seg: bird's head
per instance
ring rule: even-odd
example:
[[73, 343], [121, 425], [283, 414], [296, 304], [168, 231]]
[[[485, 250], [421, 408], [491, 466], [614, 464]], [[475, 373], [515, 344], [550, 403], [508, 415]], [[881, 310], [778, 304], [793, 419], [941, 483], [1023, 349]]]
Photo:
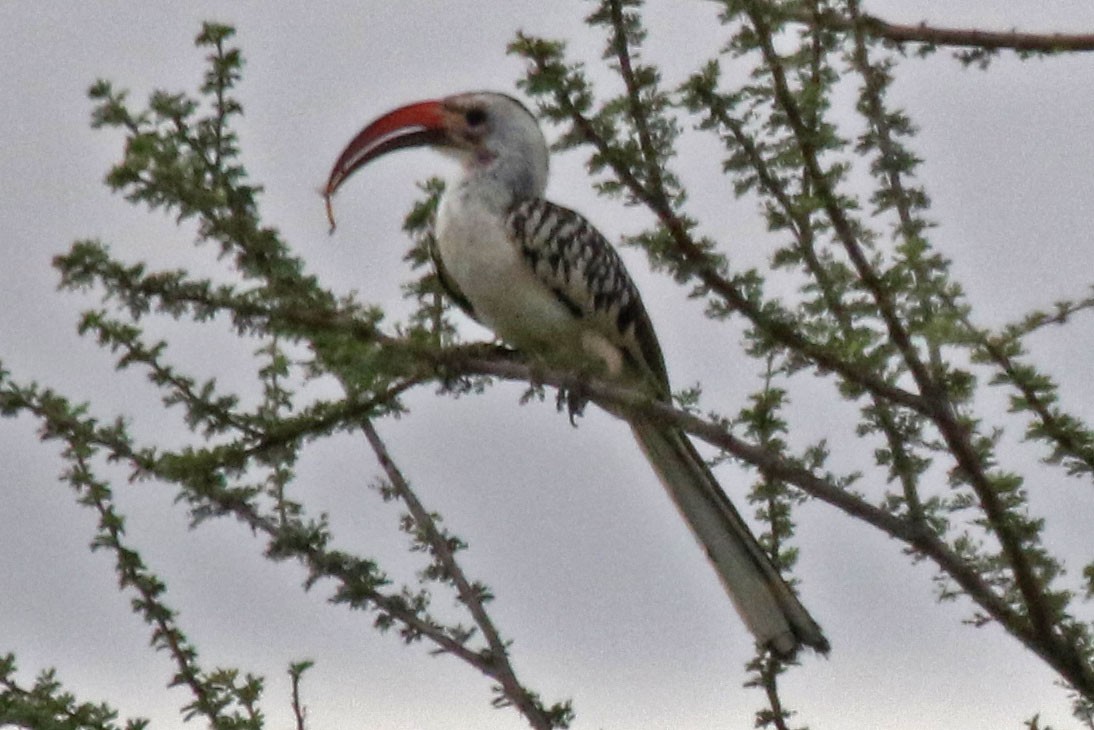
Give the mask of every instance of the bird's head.
[[332, 226], [331, 198], [344, 182], [357, 170], [376, 158], [397, 149], [421, 146], [432, 146], [457, 158], [462, 164], [468, 176], [485, 173], [517, 198], [541, 195], [546, 182], [548, 159], [548, 147], [535, 119], [525, 106], [513, 97], [496, 92], [471, 92], [406, 105], [384, 114], [363, 128], [344, 149], [332, 168], [324, 193]]

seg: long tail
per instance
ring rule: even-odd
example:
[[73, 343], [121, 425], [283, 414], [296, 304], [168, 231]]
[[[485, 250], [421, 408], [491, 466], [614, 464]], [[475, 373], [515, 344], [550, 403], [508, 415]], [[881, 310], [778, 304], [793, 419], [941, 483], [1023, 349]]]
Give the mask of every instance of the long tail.
[[709, 557], [741, 617], [760, 645], [784, 656], [794, 655], [803, 644], [823, 653], [828, 653], [829, 644], [821, 629], [777, 570], [694, 447], [682, 431], [657, 425], [641, 419], [629, 418], [631, 428], [648, 459]]

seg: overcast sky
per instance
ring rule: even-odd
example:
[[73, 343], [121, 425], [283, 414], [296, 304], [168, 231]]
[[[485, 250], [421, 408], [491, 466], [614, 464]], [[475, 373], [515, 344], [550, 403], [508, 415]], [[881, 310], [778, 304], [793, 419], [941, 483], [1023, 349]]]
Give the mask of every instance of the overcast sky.
[[[244, 165], [265, 191], [262, 210], [328, 287], [398, 308], [404, 240], [398, 228], [420, 179], [452, 170], [428, 152], [403, 153], [375, 164], [339, 194], [339, 233], [329, 238], [318, 191], [343, 144], [368, 120], [402, 102], [481, 87], [512, 92], [522, 66], [503, 52], [516, 30], [565, 39], [598, 79], [601, 39], [582, 25], [587, 3], [524, 1], [486, 4], [413, 2], [236, 3], [0, 2], [0, 360], [18, 381], [38, 380], [92, 406], [98, 416], [130, 415], [135, 430], [179, 443], [185, 431], [159, 411], [157, 396], [138, 373], [115, 374], [110, 356], [75, 335], [76, 317], [97, 299], [58, 293], [50, 259], [79, 238], [99, 237], [126, 259], [212, 271], [212, 251], [194, 251], [168, 217], [133, 208], [101, 186], [102, 175], [121, 153], [119, 135], [89, 129], [86, 89], [97, 78], [110, 78], [139, 104], [153, 88], [193, 90], [205, 66], [191, 41], [206, 18], [236, 25], [247, 63], [242, 88]], [[752, 643], [706, 563], [622, 425], [593, 412], [574, 430], [548, 406], [518, 407], [519, 386], [500, 386], [484, 397], [437, 401], [427, 390], [411, 398], [413, 416], [380, 426], [393, 452], [429, 507], [470, 544], [466, 567], [495, 590], [495, 618], [513, 644], [517, 671], [546, 701], [573, 698], [579, 728], [749, 728], [761, 695], [740, 687]], [[1094, 57], [998, 62], [987, 72], [965, 70], [942, 54], [902, 64], [894, 97], [923, 129], [915, 144], [938, 229], [933, 234], [984, 323], [1002, 323], [1060, 297], [1084, 295], [1094, 270], [1089, 219], [1094, 198]], [[326, 605], [323, 587], [302, 595], [300, 568], [263, 562], [260, 543], [235, 523], [209, 524], [192, 533], [168, 486], [118, 486], [133, 541], [169, 584], [167, 598], [201, 652], [203, 667], [234, 666], [269, 677], [265, 708], [274, 729], [290, 726], [286, 664], [306, 656], [317, 661], [304, 686], [312, 728], [523, 728], [517, 713], [489, 708], [489, 683], [461, 663], [374, 633], [367, 617]], [[1075, 726], [1053, 674], [1000, 629], [965, 627], [966, 602], [937, 606], [928, 566], [909, 566], [900, 546], [818, 504], [800, 511], [801, 593], [833, 642], [829, 660], [809, 657], [784, 680], [784, 700], [814, 729], [1016, 728], [1035, 712], [1059, 730]], [[0, 652], [15, 651], [26, 681], [49, 665], [82, 700], [107, 700], [127, 716], [151, 716], [160, 728], [180, 727], [184, 692], [164, 689], [174, 667], [147, 648], [148, 632], [117, 591], [110, 556], [87, 553], [95, 520], [55, 478], [61, 467], [55, 447], [38, 443], [30, 420], [0, 421]], [[693, 324], [699, 309], [628, 250], [627, 258], [657, 325], [676, 387], [703, 380], [710, 406], [734, 413], [757, 383], [753, 363], [742, 360], [736, 329]], [[329, 511], [339, 544], [385, 558], [411, 575], [393, 510], [366, 487], [378, 473], [362, 438], [346, 438], [312, 447], [300, 467], [300, 493], [312, 509]], [[1094, 5], [1087, 0], [1032, 2], [875, 0], [866, 8], [894, 20], [1037, 30], [1094, 31]], [[752, 206], [736, 202], [697, 142], [678, 161], [698, 215], [741, 265], [762, 265], [775, 244]], [[649, 60], [664, 62], [669, 80], [678, 80], [723, 42], [711, 3], [651, 3]], [[1035, 507], [1049, 517], [1049, 545], [1070, 558], [1074, 573], [1091, 555], [1092, 489], [1052, 474], [1030, 480]], [[1094, 419], [1089, 346], [1094, 329], [1089, 316], [1036, 339], [1038, 362], [1057, 375], [1073, 412]], [[550, 197], [583, 211], [613, 240], [641, 226], [633, 211], [595, 198], [577, 154], [554, 159]], [[254, 344], [164, 324], [161, 333], [182, 338], [172, 348], [196, 375], [236, 382]], [[840, 406], [819, 386], [816, 402], [795, 402], [795, 443], [830, 436], [838, 472], [869, 462], [869, 451], [835, 426]], [[741, 472], [726, 467], [718, 475], [740, 505], [748, 484]], [[1021, 469], [1036, 452], [1007, 453]]]

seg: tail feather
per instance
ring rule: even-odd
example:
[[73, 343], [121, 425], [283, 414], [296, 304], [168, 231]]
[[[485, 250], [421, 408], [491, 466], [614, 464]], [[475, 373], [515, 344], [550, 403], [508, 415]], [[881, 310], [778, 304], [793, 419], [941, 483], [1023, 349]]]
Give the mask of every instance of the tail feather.
[[760, 645], [784, 656], [794, 655], [803, 644], [826, 654], [830, 645], [821, 629], [780, 574], [685, 434], [678, 429], [668, 428], [644, 420], [630, 418], [631, 428], [647, 457], [678, 508], [704, 548], [738, 612]]

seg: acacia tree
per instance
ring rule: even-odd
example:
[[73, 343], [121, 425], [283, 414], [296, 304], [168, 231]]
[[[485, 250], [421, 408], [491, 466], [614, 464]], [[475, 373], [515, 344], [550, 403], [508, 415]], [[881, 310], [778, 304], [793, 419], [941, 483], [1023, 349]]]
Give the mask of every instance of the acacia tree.
[[[912, 120], [886, 97], [895, 69], [910, 56], [954, 45], [959, 61], [984, 66], [1001, 50], [1043, 54], [1094, 50], [1092, 36], [1042, 36], [892, 25], [862, 12], [858, 0], [725, 0], [721, 5], [725, 51], [714, 59], [695, 59], [695, 73], [679, 88], [665, 86], [654, 64], [641, 56], [645, 34], [638, 2], [603, 0], [588, 19], [607, 39], [603, 62], [619, 79], [616, 96], [596, 88], [560, 42], [519, 34], [509, 49], [528, 63], [519, 86], [558, 133], [557, 148], [583, 150], [600, 193], [652, 212], [650, 228], [624, 241], [647, 252], [652, 265], [705, 303], [708, 318], [746, 323], [745, 352], [762, 376], [762, 387], [731, 416], [701, 412], [698, 388], [678, 394], [675, 408], [585, 374], [557, 371], [497, 344], [463, 343], [428, 263], [432, 218], [442, 185], [431, 180], [406, 220], [415, 279], [405, 288], [416, 309], [405, 321], [390, 325], [379, 305], [333, 296], [260, 218], [257, 185], [247, 177], [233, 123], [242, 110], [235, 91], [243, 63], [229, 27], [207, 24], [197, 39], [210, 64], [196, 96], [156, 92], [141, 110], [106, 81], [93, 85], [93, 125], [122, 131], [125, 153], [106, 180], [131, 201], [196, 223], [199, 241], [219, 245], [225, 282], [119, 260], [99, 241], [80, 241], [55, 261], [64, 290], [99, 292], [104, 304], [85, 312], [79, 329], [116, 355], [118, 368], [141, 368], [162, 393], [165, 408], [181, 409], [194, 437], [185, 448], [137, 441], [123, 418], [106, 424], [59, 392], [0, 370], [0, 413], [34, 415], [43, 439], [61, 443], [66, 479], [78, 500], [99, 516], [93, 548], [112, 552], [121, 584], [192, 698], [182, 711], [217, 728], [263, 727], [261, 678], [229, 669], [206, 669], [165, 599], [164, 584], [129, 540], [104, 464], [122, 463], [135, 479], [173, 484], [196, 526], [213, 519], [235, 518], [264, 540], [266, 557], [305, 565], [309, 583], [332, 581], [334, 602], [368, 612], [376, 626], [458, 658], [490, 679], [498, 706], [513, 706], [536, 728], [568, 727], [574, 715], [568, 702], [547, 703], [519, 679], [489, 612], [490, 589], [464, 572], [458, 556], [465, 546], [418, 497], [386, 449], [374, 423], [405, 412], [402, 395], [425, 385], [447, 394], [474, 394], [503, 379], [524, 382], [532, 398], [554, 389], [561, 407], [585, 399], [676, 424], [756, 473], [751, 495], [770, 555], [789, 573], [795, 561], [793, 508], [805, 500], [819, 500], [903, 543], [912, 558], [934, 565], [941, 600], [964, 594], [976, 605], [973, 624], [996, 623], [1055, 671], [1073, 693], [1075, 716], [1094, 728], [1094, 638], [1078, 604], [1094, 595], [1094, 561], [1083, 567], [1084, 582], [1065, 580], [1062, 561], [1041, 540], [1046, 523], [1031, 509], [1023, 479], [999, 452], [999, 435], [1008, 427], [1043, 449], [1046, 469], [1077, 481], [1094, 478], [1094, 432], [1060, 399], [1052, 375], [1028, 363], [1028, 336], [1094, 309], [1094, 297], [1061, 300], [998, 330], [983, 328], [930, 238], [927, 193], [917, 183]], [[334, 548], [327, 520], [299, 499], [294, 467], [307, 444], [344, 431], [364, 436], [383, 471], [382, 497], [402, 504], [401, 527], [427, 560], [416, 585], [391, 585], [377, 561]], [[724, 171], [735, 194], [755, 198], [771, 232], [771, 269], [797, 283], [795, 295], [770, 293], [763, 271], [738, 269], [727, 256], [731, 242], [702, 235], [674, 167], [678, 140], [691, 125], [724, 145]], [[258, 339], [254, 376], [263, 393], [258, 406], [186, 373], [144, 329], [157, 316], [205, 323], [227, 317], [250, 352]], [[787, 444], [787, 390], [796, 378], [817, 376], [858, 411], [854, 421], [830, 427], [872, 442], [875, 466], [861, 474], [830, 463], [824, 442], [796, 452]], [[76, 701], [48, 671], [28, 685], [9, 656], [0, 658], [0, 723], [39, 728], [143, 728], [143, 720], [120, 721], [110, 706]], [[747, 683], [764, 691], [757, 726], [789, 727], [777, 680], [789, 664], [761, 651], [749, 665]], [[1006, 389], [1012, 406], [1007, 422], [989, 422], [978, 410], [978, 397], [988, 387]], [[849, 82], [857, 88], [857, 128], [835, 123], [833, 89]], [[442, 620], [430, 608], [438, 593], [454, 594], [466, 615], [458, 622]], [[297, 725], [306, 726], [299, 683], [310, 662], [290, 665]], [[306, 384], [325, 377], [341, 384], [339, 398], [315, 397]], [[856, 174], [873, 182], [865, 199], [848, 182]]]

